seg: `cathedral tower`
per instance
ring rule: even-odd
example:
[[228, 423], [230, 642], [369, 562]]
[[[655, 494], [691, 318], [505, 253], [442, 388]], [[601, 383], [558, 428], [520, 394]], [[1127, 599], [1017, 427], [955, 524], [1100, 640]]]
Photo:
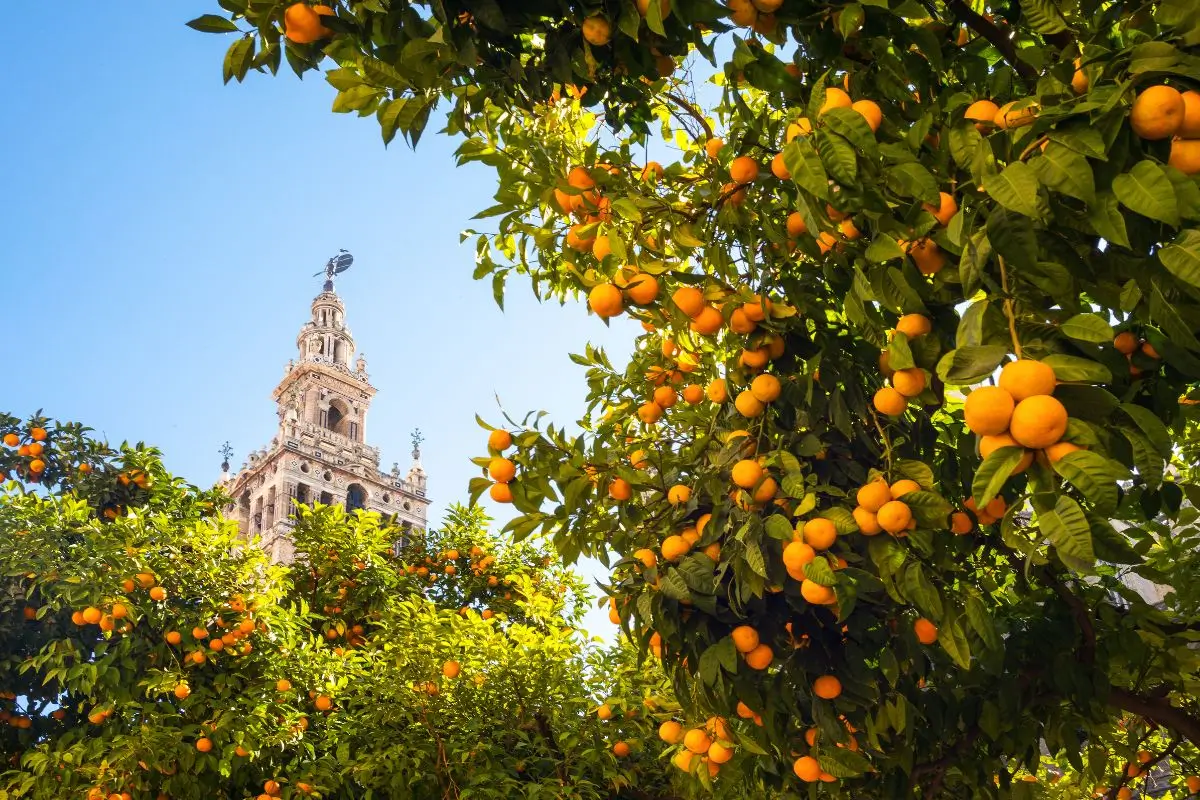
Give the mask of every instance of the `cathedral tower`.
[[355, 341], [345, 322], [345, 309], [329, 274], [323, 290], [312, 302], [310, 319], [301, 328], [296, 341], [299, 359], [288, 362], [285, 375], [273, 393], [279, 420], [278, 432], [267, 448], [251, 453], [236, 475], [222, 475], [222, 483], [234, 501], [226, 513], [237, 520], [244, 536], [258, 536], [274, 561], [290, 562], [294, 554], [290, 536], [293, 503], [343, 504], [348, 511], [362, 508], [394, 516], [402, 526], [423, 530], [426, 525], [426, 477], [420, 463], [419, 438], [414, 436], [413, 464], [403, 478], [396, 464], [389, 473], [379, 471], [380, 451], [366, 443], [366, 416], [376, 389], [370, 384], [364, 355], [355, 356]]

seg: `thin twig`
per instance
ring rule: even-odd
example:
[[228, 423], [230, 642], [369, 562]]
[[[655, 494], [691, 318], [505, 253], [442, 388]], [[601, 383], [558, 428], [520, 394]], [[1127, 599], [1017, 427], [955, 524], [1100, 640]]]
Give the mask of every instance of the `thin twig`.
[[714, 133], [710, 124], [701, 112], [685, 99], [671, 92], [663, 92], [663, 96], [693, 117], [700, 124], [706, 135], [707, 139], [714, 139]]
[[946, 6], [958, 20], [988, 40], [1004, 57], [1028, 87], [1032, 88], [1037, 80], [1038, 72], [1032, 65], [1020, 59], [1015, 43], [996, 25], [975, 11], [963, 0], [946, 0]]
[[1004, 295], [1004, 309], [1008, 322], [1015, 355], [1020, 359], [1022, 355], [1022, 350], [1017, 333], [1014, 309], [1014, 304], [1009, 287], [1005, 261], [1003, 256], [998, 256], [998, 260], [1001, 274], [1002, 288]]

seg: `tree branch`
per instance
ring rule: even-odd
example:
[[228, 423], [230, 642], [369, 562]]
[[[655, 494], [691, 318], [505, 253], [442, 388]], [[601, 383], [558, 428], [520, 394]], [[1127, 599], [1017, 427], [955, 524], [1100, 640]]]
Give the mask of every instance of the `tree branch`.
[[1030, 89], [1035, 84], [1038, 76], [1037, 70], [1030, 64], [1021, 60], [1014, 44], [997, 26], [975, 11], [963, 0], [946, 0], [945, 6], [958, 20], [972, 29], [989, 41], [1004, 57]]
[[704, 115], [685, 99], [674, 93], [668, 91], [663, 93], [664, 97], [686, 112], [700, 124], [708, 139], [714, 138], [714, 133], [710, 125]]
[[1123, 689], [1113, 688], [1107, 699], [1108, 704], [1119, 709], [1142, 716], [1171, 730], [1195, 744], [1200, 742], [1200, 718], [1194, 717], [1185, 710], [1175, 707], [1166, 699], [1157, 699], [1141, 694], [1137, 694]]

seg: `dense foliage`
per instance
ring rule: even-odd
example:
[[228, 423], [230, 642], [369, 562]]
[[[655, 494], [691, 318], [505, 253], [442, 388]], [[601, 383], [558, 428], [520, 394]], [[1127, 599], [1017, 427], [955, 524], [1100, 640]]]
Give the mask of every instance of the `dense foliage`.
[[205, 798], [285, 797], [668, 798], [671, 778], [659, 768], [654, 726], [677, 710], [659, 672], [640, 663], [630, 647], [604, 648], [585, 639], [577, 629], [588, 599], [583, 585], [534, 545], [502, 543], [480, 510], [453, 507], [442, 529], [395, 544], [401, 532], [373, 514], [346, 515], [340, 507], [297, 508], [295, 564], [273, 565], [215, 512], [226, 502], [218, 491], [201, 491], [166, 473], [155, 451], [141, 446], [110, 449], [79, 426], [2, 417], [0, 466], [5, 479], [0, 499], [0, 798]]

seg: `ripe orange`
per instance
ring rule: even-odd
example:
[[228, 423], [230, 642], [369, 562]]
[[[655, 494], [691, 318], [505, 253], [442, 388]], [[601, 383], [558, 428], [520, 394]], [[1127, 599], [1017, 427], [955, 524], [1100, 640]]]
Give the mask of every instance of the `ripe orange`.
[[830, 675], [824, 675], [817, 678], [813, 684], [813, 690], [815, 695], [823, 699], [830, 700], [836, 699], [842, 692], [842, 685], [840, 681], [836, 676]]
[[804, 599], [811, 604], [816, 605], [833, 605], [836, 601], [836, 595], [833, 589], [822, 585], [808, 579], [804, 579], [801, 583], [801, 594]]
[[19, 436], [15, 433], [11, 433], [4, 434], [3, 440], [4, 444], [9, 447], [17, 447], [20, 442]]
[[663, 559], [673, 563], [677, 562], [691, 550], [691, 543], [681, 535], [671, 535], [666, 538], [661, 547], [661, 551]]
[[971, 104], [967, 109], [964, 116], [966, 120], [974, 122], [976, 127], [981, 133], [985, 133], [993, 127], [999, 108], [995, 103], [989, 100], [980, 100]]
[[877, 513], [877, 520], [882, 529], [892, 534], [897, 534], [905, 530], [913, 519], [911, 510], [907, 504], [898, 500], [891, 500], [882, 507]]
[[929, 238], [923, 238], [914, 243], [908, 251], [919, 271], [924, 275], [934, 275], [940, 272], [946, 265], [946, 258], [934, 240]]
[[738, 652], [745, 654], [751, 652], [759, 645], [760, 641], [759, 635], [753, 627], [746, 625], [742, 625], [733, 629], [731, 636], [734, 645]]
[[279, 679], [276, 683], [276, 691], [281, 693], [289, 691], [292, 689], [292, 684], [289, 680], [285, 679]]
[[314, 701], [314, 707], [319, 711], [329, 711], [332, 707], [332, 702], [331, 698], [325, 695], [318, 695]]
[[766, 477], [752, 492], [752, 496], [755, 502], [761, 504], [765, 504], [774, 498], [778, 491], [778, 484], [772, 477]]
[[623, 297], [620, 289], [610, 283], [603, 283], [597, 285], [590, 290], [588, 297], [588, 304], [592, 311], [602, 318], [610, 318], [619, 314], [623, 309]]
[[86, 607], [81, 614], [84, 621], [88, 624], [98, 624], [102, 618], [103, 614], [98, 608], [92, 607]]
[[899, 416], [905, 413], [907, 406], [907, 398], [893, 387], [883, 387], [876, 392], [873, 399], [874, 408], [880, 413], [889, 416]]
[[930, 332], [932, 328], [930, 320], [921, 314], [907, 314], [900, 317], [896, 326], [896, 331], [905, 333], [910, 340], [926, 334]]
[[672, 293], [672, 301], [684, 314], [690, 317], [696, 317], [707, 305], [701, 290], [691, 286], [681, 286]]
[[676, 753], [672, 758], [672, 764], [678, 768], [686, 772], [690, 772], [692, 763], [696, 755], [689, 750], [685, 749]]
[[608, 492], [611, 498], [620, 502], [630, 499], [632, 495], [632, 488], [628, 481], [622, 478], [614, 478], [609, 485]]
[[647, 569], [654, 568], [657, 563], [657, 558], [652, 550], [645, 548], [641, 548], [634, 552], [633, 557], [641, 563], [643, 567]]
[[1189, 176], [1200, 174], [1200, 139], [1176, 139], [1172, 141], [1169, 155], [1168, 164]]
[[762, 347], [752, 350], [743, 350], [740, 360], [743, 365], [753, 370], [761, 369], [766, 366], [770, 359], [770, 352], [768, 348]]
[[715, 741], [710, 748], [708, 754], [710, 764], [723, 764], [731, 760], [734, 754], [732, 747], [727, 747]]
[[717, 160], [720, 150], [724, 147], [724, 142], [722, 139], [713, 137], [705, 142], [705, 151], [708, 158], [713, 160]]
[[750, 391], [754, 397], [763, 403], [768, 403], [773, 401], [779, 397], [781, 390], [781, 384], [778, 378], [768, 373], [764, 373], [756, 377], [752, 382], [750, 387]]
[[1070, 453], [1080, 450], [1080, 447], [1070, 442], [1060, 441], [1045, 449], [1046, 456], [1051, 463], [1056, 463]]
[[743, 416], [749, 418], [754, 418], [762, 415], [765, 410], [765, 404], [763, 403], [748, 390], [743, 390], [735, 400], [735, 409]]
[[1200, 92], [1189, 90], [1181, 94], [1185, 107], [1183, 120], [1175, 134], [1182, 140], [1191, 140], [1200, 139]]
[[882, 531], [882, 529], [878, 522], [876, 514], [861, 506], [854, 508], [852, 513], [859, 530], [863, 535], [870, 536], [876, 535]]
[[[285, 36], [291, 41], [298, 44], [309, 44], [331, 35], [332, 31], [325, 27], [320, 19], [322, 15], [317, 9], [302, 2], [298, 2], [288, 6], [284, 13], [284, 20]], [[326, 15], [332, 13], [332, 9], [325, 5]]]
[[209, 738], [205, 737], [201, 737], [195, 741], [195, 747], [199, 752], [204, 753], [210, 752], [212, 750], [213, 744]]
[[754, 182], [758, 178], [759, 172], [759, 165], [757, 161], [751, 157], [747, 156], [739, 156], [733, 160], [730, 166], [730, 177], [735, 183], [743, 185]]
[[712, 742], [707, 733], [701, 728], [693, 728], [685, 734], [683, 742], [685, 747], [693, 753], [700, 754], [706, 753], [711, 746]]
[[922, 617], [917, 619], [914, 624], [914, 631], [921, 644], [926, 645], [934, 644], [938, 637], [938, 629], [936, 625], [927, 619]]
[[924, 391], [926, 384], [926, 378], [925, 373], [921, 368], [913, 368], [897, 370], [892, 377], [892, 387], [906, 398], [916, 397]]
[[757, 485], [762, 478], [763, 474], [763, 469], [756, 461], [749, 459], [743, 459], [734, 464], [731, 475], [733, 482], [738, 486], [742, 488], [749, 489]]
[[876, 513], [888, 502], [893, 499], [888, 483], [882, 479], [877, 479], [861, 487], [856, 494], [856, 499], [859, 506], [872, 513]]
[[668, 744], [677, 744], [683, 739], [683, 727], [679, 722], [672, 720], [667, 720], [660, 725], [658, 731], [659, 738]]
[[811, 756], [806, 755], [798, 758], [794, 763], [793, 770], [797, 777], [806, 782], [814, 782], [818, 781], [822, 772], [818, 761]]
[[619, 741], [613, 745], [612, 750], [614, 755], [619, 758], [624, 758], [630, 755], [631, 749], [629, 744], [623, 741]]
[[1002, 369], [999, 380], [999, 386], [1007, 391], [1017, 403], [1031, 396], [1052, 394], [1057, 383], [1053, 368], [1041, 362], [1027, 359], [1007, 363]]
[[1122, 331], [1116, 335], [1113, 341], [1114, 347], [1121, 353], [1125, 355], [1130, 355], [1138, 349], [1140, 345], [1140, 341], [1136, 335], [1129, 331]]
[[853, 104], [849, 95], [842, 89], [835, 87], [827, 87], [825, 91], [825, 99], [818, 113], [820, 115], [834, 108], [850, 108]]
[[491, 459], [489, 466], [489, 473], [493, 481], [500, 483], [509, 483], [515, 478], [516, 467], [515, 463], [508, 459], [503, 457], [496, 457]]
[[760, 643], [757, 647], [745, 655], [746, 662], [749, 667], [756, 670], [764, 670], [769, 666], [773, 659], [773, 653], [772, 649], [769, 645]]
[[693, 331], [702, 335], [713, 335], [719, 332], [724, 322], [721, 312], [716, 308], [707, 304], [698, 314], [693, 317], [689, 327]]
[[1060, 401], [1047, 395], [1036, 395], [1020, 401], [1014, 410], [1010, 427], [1010, 434], [1021, 445], [1031, 449], [1040, 449], [1050, 447], [1061, 439], [1066, 430], [1068, 422], [1067, 411]]
[[584, 38], [591, 46], [601, 47], [608, 45], [611, 39], [612, 29], [611, 24], [604, 18], [598, 15], [586, 18], [581, 26], [581, 31]]
[[658, 280], [654, 276], [643, 273], [639, 273], [634, 277], [630, 279], [625, 290], [626, 295], [635, 305], [648, 305], [657, 299], [660, 289]]
[[994, 119], [995, 126], [1002, 130], [1017, 128], [1030, 125], [1035, 121], [1037, 109], [1035, 105], [1027, 105], [1020, 108], [1016, 108], [1017, 101], [1010, 101], [999, 109]]
[[161, 602], [165, 600], [167, 596], [166, 590], [160, 586], [150, 588], [149, 595], [150, 599], [157, 602]]
[[954, 196], [946, 192], [939, 192], [939, 204], [936, 209], [932, 204], [923, 204], [923, 208], [934, 216], [942, 226], [948, 226], [953, 217], [958, 211], [958, 206]]
[[682, 484], [678, 484], [671, 487], [668, 491], [667, 495], [668, 503], [673, 506], [684, 505], [689, 501], [691, 494], [691, 489], [687, 486]]
[[506, 483], [493, 483], [489, 489], [489, 496], [494, 502], [501, 503], [511, 503], [513, 500], [513, 494], [511, 486]]
[[656, 423], [661, 419], [663, 412], [663, 408], [654, 402], [648, 402], [641, 405], [637, 410], [637, 417], [644, 423], [648, 425], [652, 425]]
[[786, 224], [787, 235], [791, 238], [796, 238], [808, 232], [808, 227], [803, 215], [799, 212], [793, 212], [787, 217]]
[[1088, 89], [1090, 85], [1090, 81], [1087, 75], [1081, 68], [1081, 59], [1077, 57], [1074, 61], [1075, 70], [1070, 84], [1074, 93], [1079, 94], [1085, 93]]
[[[996, 435], [988, 435], [981, 437], [979, 445], [981, 457], [985, 459], [995, 450], [1005, 447], [1017, 447], [1021, 446], [1008, 432]], [[1016, 475], [1025, 470], [1033, 462], [1033, 452], [1027, 452], [1024, 458], [1012, 470], [1011, 475]]]
[[951, 532], [958, 535], [964, 535], [970, 532], [973, 528], [973, 524], [969, 515], [964, 512], [954, 512], [951, 516]]
[[811, 122], [807, 117], [800, 117], [794, 122], [789, 124], [785, 131], [785, 143], [789, 143], [800, 136], [806, 136], [812, 133], [813, 130]]
[[772, 174], [781, 180], [788, 180], [792, 177], [790, 171], [787, 169], [782, 152], [776, 154], [772, 159], [770, 166]]
[[700, 403], [704, 400], [705, 393], [704, 388], [697, 384], [690, 384], [683, 389], [682, 394], [684, 401], [691, 405], [696, 405]]
[[181, 683], [174, 686], [173, 693], [177, 699], [182, 700], [186, 699], [190, 694], [190, 688], [186, 683]]
[[170, 631], [165, 634], [165, 640], [168, 644], [175, 645], [179, 645], [182, 640], [181, 634], [177, 631]]
[[488, 443], [488, 447], [493, 450], [501, 452], [507, 449], [512, 445], [513, 441], [511, 433], [502, 429], [496, 429], [489, 432]]
[[985, 386], [974, 390], [967, 397], [964, 407], [964, 420], [969, 430], [979, 435], [997, 435], [1003, 433], [1008, 429], [1015, 405], [1013, 397], [1007, 390], [998, 386]]
[[750, 0], [728, 0], [726, 5], [730, 11], [729, 17], [734, 24], [743, 27], [750, 27], [755, 25], [758, 20], [758, 11]]
[[35, 475], [40, 475], [46, 469], [46, 464], [44, 460], [36, 458], [29, 463], [28, 467], [29, 471]]
[[676, 403], [678, 396], [674, 388], [670, 386], [659, 386], [654, 391], [652, 395], [652, 401], [662, 409], [673, 407]]
[[803, 541], [815, 550], [820, 551], [826, 550], [836, 542], [837, 532], [835, 525], [829, 519], [818, 517], [804, 523], [802, 530], [803, 536]]
[[787, 544], [783, 551], [783, 562], [790, 576], [797, 580], [805, 580], [804, 568], [816, 558], [816, 552], [812, 546], [800, 540], [795, 540]]
[[851, 108], [863, 116], [873, 132], [877, 132], [882, 122], [882, 112], [879, 106], [873, 101], [864, 99], [852, 103]]
[[1149, 87], [1139, 93], [1132, 106], [1130, 114], [1130, 124], [1135, 134], [1144, 139], [1151, 140], [1167, 139], [1175, 135], [1183, 124], [1186, 107], [1185, 101], [1181, 93], [1173, 88], [1163, 85]]
[[911, 492], [920, 491], [921, 487], [915, 481], [908, 479], [902, 479], [892, 484], [890, 488], [890, 495], [892, 499], [898, 499]]

